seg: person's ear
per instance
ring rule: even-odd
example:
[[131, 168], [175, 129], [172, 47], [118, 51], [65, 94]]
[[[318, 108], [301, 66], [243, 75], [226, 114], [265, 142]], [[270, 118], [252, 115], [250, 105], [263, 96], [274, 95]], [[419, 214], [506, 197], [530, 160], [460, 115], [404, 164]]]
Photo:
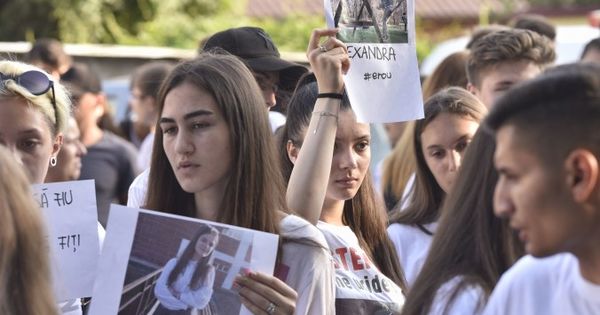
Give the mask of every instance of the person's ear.
[[599, 175], [599, 161], [593, 153], [584, 149], [576, 149], [568, 155], [565, 161], [565, 165], [567, 177], [567, 184], [572, 193], [573, 198], [576, 202], [581, 203], [587, 202], [591, 198], [593, 198], [595, 191], [598, 191], [599, 187], [598, 179]]
[[475, 85], [474, 85], [470, 82], [468, 82], [466, 88], [470, 93], [478, 97], [479, 91]]
[[52, 152], [51, 156], [56, 157], [58, 154], [63, 144], [63, 134], [61, 133], [59, 133], [55, 136], [52, 147]]
[[102, 117], [107, 110], [106, 107], [108, 105], [106, 97], [103, 93], [98, 93], [100, 94], [95, 94], [95, 109], [96, 117]]
[[286, 146], [287, 154], [289, 159], [294, 165], [296, 161], [300, 150], [300, 149], [293, 144], [292, 140], [288, 140]]

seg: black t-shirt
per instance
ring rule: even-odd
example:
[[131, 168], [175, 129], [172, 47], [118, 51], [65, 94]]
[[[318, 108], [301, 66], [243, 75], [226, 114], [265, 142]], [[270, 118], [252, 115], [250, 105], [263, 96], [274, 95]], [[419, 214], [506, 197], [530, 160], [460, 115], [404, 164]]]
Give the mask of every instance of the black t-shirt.
[[110, 203], [119, 203], [120, 199], [125, 200], [129, 186], [137, 174], [136, 165], [137, 149], [130, 143], [109, 132], [105, 131], [101, 140], [96, 144], [88, 148], [87, 154], [82, 157], [82, 167], [80, 179], [95, 179], [96, 195], [98, 210], [98, 220], [105, 228], [107, 223]]

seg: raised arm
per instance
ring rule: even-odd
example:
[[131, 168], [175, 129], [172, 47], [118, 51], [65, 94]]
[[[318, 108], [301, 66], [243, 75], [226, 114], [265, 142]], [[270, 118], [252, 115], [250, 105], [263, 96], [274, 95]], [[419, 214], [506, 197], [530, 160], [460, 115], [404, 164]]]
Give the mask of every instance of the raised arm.
[[[293, 168], [289, 182], [286, 197], [289, 208], [295, 211], [311, 223], [316, 224], [319, 220], [327, 188], [332, 161], [337, 125], [338, 114], [340, 107], [341, 99], [329, 97], [319, 97], [316, 102], [310, 122], [301, 148]], [[344, 88], [343, 75], [349, 69], [349, 59], [345, 45], [334, 37], [337, 32], [336, 28], [326, 30], [314, 30], [310, 38], [307, 55], [316, 77], [319, 93], [330, 93], [341, 94]], [[322, 37], [329, 37], [323, 44], [319, 44]]]

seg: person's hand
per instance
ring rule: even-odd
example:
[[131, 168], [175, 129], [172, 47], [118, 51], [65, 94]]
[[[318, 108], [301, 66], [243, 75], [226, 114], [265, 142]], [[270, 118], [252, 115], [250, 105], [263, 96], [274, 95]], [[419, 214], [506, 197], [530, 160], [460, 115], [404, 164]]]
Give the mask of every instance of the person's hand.
[[254, 314], [294, 314], [296, 306], [297, 297], [297, 293], [285, 283], [274, 276], [270, 276], [259, 272], [247, 272], [246, 276], [240, 276], [236, 278], [235, 283], [240, 286], [239, 293], [242, 303]]
[[[336, 29], [317, 29], [312, 32], [307, 51], [307, 56], [318, 83], [319, 93], [341, 93], [344, 87], [343, 76], [348, 70], [350, 65], [350, 61], [347, 50], [346, 45], [334, 37], [338, 30]], [[321, 43], [321, 37], [327, 37], [329, 38]]]

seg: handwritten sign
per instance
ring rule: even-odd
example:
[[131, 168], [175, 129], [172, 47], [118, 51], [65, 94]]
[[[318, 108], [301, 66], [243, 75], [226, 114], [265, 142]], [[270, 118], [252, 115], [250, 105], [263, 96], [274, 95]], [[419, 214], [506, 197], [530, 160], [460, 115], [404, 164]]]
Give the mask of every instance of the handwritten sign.
[[346, 43], [351, 61], [350, 69], [344, 79], [348, 96], [358, 121], [380, 123], [405, 121], [423, 118], [423, 104], [415, 41], [414, 0], [324, 0], [325, 16], [329, 28], [339, 28], [338, 38]]
[[[98, 273], [103, 275], [96, 280], [89, 315], [120, 314], [151, 314], [176, 310], [193, 310], [192, 313], [251, 314], [242, 304], [233, 282], [237, 275], [243, 274], [245, 270], [258, 271], [273, 275], [278, 244], [277, 235], [219, 223], [145, 210], [135, 209], [117, 205], [111, 205], [107, 234], [100, 259]], [[202, 264], [207, 271], [200, 287], [190, 285], [191, 279], [180, 273], [175, 282], [168, 280], [176, 265], [198, 267], [201, 261], [191, 262], [192, 254], [206, 257]]]
[[91, 296], [99, 257], [99, 245], [97, 221], [97, 211], [94, 180], [76, 181], [33, 185], [34, 197], [45, 216], [51, 257], [51, 264], [54, 290], [58, 301]]

